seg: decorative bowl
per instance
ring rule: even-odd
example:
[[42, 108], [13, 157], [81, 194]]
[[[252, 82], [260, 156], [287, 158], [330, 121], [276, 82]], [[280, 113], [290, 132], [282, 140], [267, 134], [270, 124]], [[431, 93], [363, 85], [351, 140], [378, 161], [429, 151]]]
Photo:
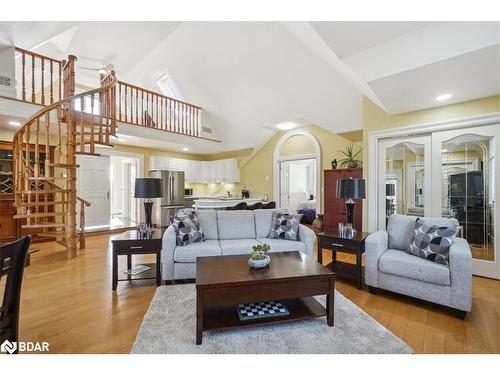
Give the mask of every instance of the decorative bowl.
[[249, 266], [252, 268], [256, 269], [260, 268], [264, 268], [268, 266], [270, 262], [270, 258], [268, 255], [264, 255], [266, 256], [262, 259], [256, 260], [250, 258], [248, 261]]

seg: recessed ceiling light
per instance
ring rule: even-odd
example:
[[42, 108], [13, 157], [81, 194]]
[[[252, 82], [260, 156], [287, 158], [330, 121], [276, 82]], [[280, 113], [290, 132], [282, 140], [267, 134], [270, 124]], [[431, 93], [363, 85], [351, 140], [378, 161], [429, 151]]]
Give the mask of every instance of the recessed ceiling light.
[[296, 125], [295, 123], [291, 122], [283, 122], [278, 124], [277, 123], [276, 127], [282, 130], [289, 130], [295, 127]]
[[14, 126], [21, 126], [21, 123], [17, 121], [9, 121], [9, 125]]
[[439, 101], [443, 101], [451, 98], [452, 96], [452, 94], [446, 93], [447, 94], [442, 94], [436, 97], [436, 100]]
[[189, 148], [185, 147], [184, 148], [183, 146], [182, 151], [189, 151]]

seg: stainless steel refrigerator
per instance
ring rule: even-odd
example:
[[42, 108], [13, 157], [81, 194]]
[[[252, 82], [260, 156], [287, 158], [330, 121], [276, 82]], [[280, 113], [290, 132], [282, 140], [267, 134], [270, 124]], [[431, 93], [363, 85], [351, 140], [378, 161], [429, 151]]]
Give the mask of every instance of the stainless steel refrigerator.
[[185, 177], [183, 171], [157, 170], [153, 170], [148, 173], [150, 177], [160, 178], [162, 182], [163, 197], [155, 200], [153, 215], [153, 224], [159, 224], [163, 227], [168, 226], [170, 217], [174, 215], [176, 211], [185, 207], [185, 198], [184, 189]]

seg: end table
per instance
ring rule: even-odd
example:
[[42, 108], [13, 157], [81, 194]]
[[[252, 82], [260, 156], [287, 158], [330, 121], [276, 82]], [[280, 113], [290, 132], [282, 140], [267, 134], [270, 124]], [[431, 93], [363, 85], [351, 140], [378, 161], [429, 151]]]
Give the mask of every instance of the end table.
[[[161, 260], [162, 238], [164, 231], [156, 228], [149, 238], [139, 238], [137, 230], [133, 230], [111, 237], [112, 247], [112, 289], [116, 290], [118, 281], [126, 281], [150, 279], [155, 279], [157, 287], [161, 285]], [[127, 268], [129, 271], [132, 267], [132, 255], [137, 255], [141, 254], [156, 254], [156, 263], [150, 264], [144, 264], [152, 269], [133, 276], [128, 274], [126, 278], [118, 279], [118, 256], [123, 255], [127, 255]]]
[[[362, 289], [363, 279], [362, 255], [365, 251], [365, 240], [369, 233], [363, 232], [358, 232], [351, 238], [343, 237], [336, 231], [325, 229], [325, 231], [317, 234], [318, 238], [318, 246], [317, 250], [318, 256], [318, 262], [322, 265], [323, 257], [323, 250], [328, 250], [332, 251], [332, 262], [325, 266], [335, 271], [337, 277], [355, 281], [357, 285], [358, 289]], [[356, 264], [339, 261], [337, 259], [337, 252], [341, 252], [353, 254], [356, 256]]]

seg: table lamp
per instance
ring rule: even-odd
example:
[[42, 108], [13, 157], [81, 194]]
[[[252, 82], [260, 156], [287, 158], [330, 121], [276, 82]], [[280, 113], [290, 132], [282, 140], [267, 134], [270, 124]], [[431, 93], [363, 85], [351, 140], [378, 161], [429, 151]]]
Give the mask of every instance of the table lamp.
[[135, 191], [134, 198], [144, 198], [144, 206], [146, 217], [146, 224], [147, 228], [152, 228], [152, 213], [153, 203], [152, 198], [159, 198], [163, 197], [161, 182], [161, 178], [135, 178]]
[[337, 180], [336, 189], [336, 198], [342, 198], [347, 199], [345, 203], [346, 207], [347, 217], [347, 223], [351, 224], [351, 225], [354, 230], [354, 208], [356, 203], [353, 199], [365, 199], [365, 180], [357, 178], [348, 178], [346, 179], [341, 179]]

